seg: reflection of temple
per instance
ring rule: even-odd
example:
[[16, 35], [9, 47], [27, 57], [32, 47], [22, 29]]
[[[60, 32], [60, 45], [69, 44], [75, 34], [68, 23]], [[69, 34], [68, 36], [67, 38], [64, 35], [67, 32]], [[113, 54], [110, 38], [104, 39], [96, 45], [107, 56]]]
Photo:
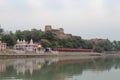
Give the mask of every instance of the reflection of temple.
[[24, 61], [21, 60], [19, 61], [17, 61], [14, 65], [15, 70], [16, 68], [17, 74], [17, 75], [21, 73], [24, 75], [26, 71], [27, 72], [28, 71], [32, 76], [33, 71], [36, 70], [37, 70], [42, 68], [42, 64], [34, 62], [35, 61], [26, 61], [22, 60]]
[[[95, 77], [97, 75], [98, 71], [100, 71], [99, 74], [103, 75], [104, 72], [105, 74], [111, 72], [112, 75], [114, 70], [118, 72], [120, 68], [120, 60], [119, 56], [116, 60], [116, 58], [98, 58], [97, 59], [94, 57], [89, 58], [84, 56], [80, 57], [75, 56], [73, 59], [73, 57], [69, 57], [71, 58], [64, 56], [66, 57], [61, 56], [63, 57], [53, 58], [40, 58], [32, 59], [34, 58], [28, 59], [17, 59], [1, 60], [0, 64], [1, 63], [6, 64], [7, 67], [5, 72], [1, 72], [0, 78], [3, 80], [9, 79], [12, 80], [18, 79], [29, 80], [69, 80], [67, 79], [75, 80], [79, 80], [79, 76], [77, 79], [73, 77], [79, 75], [81, 76], [84, 73], [88, 72], [88, 74], [95, 74]], [[52, 62], [52, 64], [51, 65], [47, 65], [45, 64], [50, 62]], [[35, 66], [37, 65], [39, 67], [34, 67], [35, 64]], [[16, 75], [16, 71], [17, 73], [19, 75]], [[3, 64], [2, 66], [4, 66]], [[51, 73], [52, 71], [52, 75]], [[55, 63], [57, 64], [54, 64]], [[22, 75], [23, 74], [25, 75]]]
[[48, 65], [47, 66], [54, 64], [68, 64], [83, 63], [92, 63], [90, 62], [94, 63], [95, 61], [95, 59], [93, 58], [87, 58], [83, 59], [77, 58], [73, 59], [75, 58], [71, 59], [67, 58], [69, 59], [65, 58], [67, 59], [56, 58], [52, 58], [48, 59], [40, 58], [41, 59], [29, 60], [21, 60], [15, 61], [14, 66], [14, 67], [16, 70], [18, 76], [21, 72], [24, 76], [25, 72], [29, 72], [32, 76], [33, 71], [41, 69], [44, 65]]
[[0, 63], [0, 72], [2, 72], [6, 71], [6, 65], [4, 63]]
[[90, 57], [92, 58], [87, 57], [83, 57], [85, 58], [78, 56], [79, 57], [75, 56], [74, 58], [74, 55], [71, 59], [71, 57], [61, 57], [49, 58], [45, 58], [31, 59], [15, 59], [15, 60], [13, 59], [9, 60], [5, 60], [4, 64], [3, 62], [1, 62], [0, 67], [0, 72], [2, 72], [6, 71], [6, 67], [8, 67], [12, 65], [15, 70], [17, 75], [23, 74], [24, 75], [28, 74], [32, 75], [33, 73], [34, 72], [39, 70], [40, 72], [40, 70], [43, 71], [40, 69], [46, 69], [42, 67], [44, 67], [44, 66], [48, 67], [54, 65], [59, 65], [57, 64], [64, 65], [73, 64], [80, 63], [78, 64], [83, 64], [87, 63], [87, 64], [91, 63], [94, 64], [95, 68], [100, 70], [100, 66], [99, 69], [96, 64], [95, 66], [96, 60], [95, 62], [96, 57]]
[[21, 72], [24, 76], [25, 72], [29, 72], [32, 76], [33, 71], [41, 69], [43, 66], [44, 65], [50, 65], [55, 62], [59, 61], [58, 58], [50, 59], [47, 60], [46, 58], [46, 60], [43, 58], [39, 59], [31, 60], [18, 60], [14, 62], [14, 69], [16, 69], [16, 72], [18, 76]]

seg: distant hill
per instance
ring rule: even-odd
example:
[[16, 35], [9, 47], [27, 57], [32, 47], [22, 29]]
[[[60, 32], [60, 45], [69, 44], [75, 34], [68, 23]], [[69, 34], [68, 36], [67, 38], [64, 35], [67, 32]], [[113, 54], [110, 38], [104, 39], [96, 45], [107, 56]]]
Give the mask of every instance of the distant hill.
[[73, 36], [72, 34], [68, 34], [64, 33], [64, 29], [60, 28], [61, 29], [52, 29], [52, 27], [51, 26], [47, 26], [46, 28], [45, 26], [45, 31], [37, 30], [38, 29], [26, 30], [22, 31], [18, 30], [14, 33], [11, 32], [11, 31], [8, 33], [2, 32], [5, 34], [2, 34], [1, 38], [2, 42], [6, 42], [8, 46], [14, 46], [16, 43], [17, 39], [21, 40], [30, 41], [32, 39], [34, 40], [32, 41], [39, 43], [44, 47], [62, 48], [74, 48], [89, 49], [93, 49], [95, 51], [100, 52], [107, 51], [120, 50], [120, 41], [114, 41], [112, 42], [107, 39], [95, 39], [87, 40], [83, 39], [79, 36]]

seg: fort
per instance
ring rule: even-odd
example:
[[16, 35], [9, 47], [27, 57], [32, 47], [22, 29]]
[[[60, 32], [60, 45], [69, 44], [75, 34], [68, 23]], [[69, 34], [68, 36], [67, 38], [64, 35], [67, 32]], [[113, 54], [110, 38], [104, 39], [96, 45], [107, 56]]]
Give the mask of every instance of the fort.
[[50, 25], [46, 25], [45, 27], [45, 31], [50, 31], [55, 34], [57, 35], [64, 34], [64, 29], [62, 28], [56, 29], [52, 29], [52, 26]]
[[68, 34], [64, 33], [64, 29], [62, 28], [57, 29], [53, 29], [51, 25], [46, 25], [45, 28], [45, 32], [48, 31], [50, 31], [54, 34], [56, 34], [58, 38], [63, 39], [67, 39], [72, 37], [72, 34]]

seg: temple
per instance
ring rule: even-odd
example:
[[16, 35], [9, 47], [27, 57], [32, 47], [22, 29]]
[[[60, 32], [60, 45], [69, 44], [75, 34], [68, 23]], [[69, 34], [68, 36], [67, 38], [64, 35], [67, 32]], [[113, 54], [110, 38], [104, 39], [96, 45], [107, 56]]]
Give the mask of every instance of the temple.
[[16, 48], [14, 49], [21, 50], [25, 50], [23, 49], [30, 51], [34, 51], [32, 50], [38, 47], [38, 44], [34, 43], [33, 42], [32, 38], [29, 43], [24, 40], [21, 40], [21, 42], [18, 38], [17, 43], [14, 47]]
[[2, 43], [0, 40], [0, 50], [5, 50], [7, 47], [7, 43]]

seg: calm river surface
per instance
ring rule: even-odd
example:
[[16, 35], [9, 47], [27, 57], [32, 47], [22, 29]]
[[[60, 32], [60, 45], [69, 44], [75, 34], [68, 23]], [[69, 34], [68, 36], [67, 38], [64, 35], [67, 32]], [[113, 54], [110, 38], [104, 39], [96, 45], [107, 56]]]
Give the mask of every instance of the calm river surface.
[[55, 57], [57, 58], [38, 58], [20, 59], [0, 59], [0, 80], [119, 80], [120, 78], [120, 58], [90, 58], [86, 57], [84, 58], [80, 57], [74, 58], [70, 57], [72, 58], [67, 57], [63, 58]]

